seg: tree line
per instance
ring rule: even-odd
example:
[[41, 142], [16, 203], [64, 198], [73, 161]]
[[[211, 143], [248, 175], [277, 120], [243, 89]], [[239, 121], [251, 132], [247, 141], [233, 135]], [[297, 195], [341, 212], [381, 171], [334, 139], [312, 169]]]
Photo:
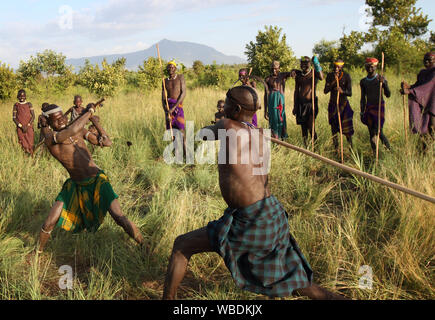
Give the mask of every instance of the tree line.
[[[435, 32], [427, 30], [431, 20], [416, 5], [417, 0], [366, 0], [367, 14], [373, 19], [368, 32], [352, 31], [335, 41], [322, 40], [314, 45], [312, 54], [316, 54], [325, 70], [329, 69], [331, 62], [338, 58], [343, 58], [348, 68], [361, 68], [367, 56], [380, 57], [384, 51], [386, 67], [395, 73], [416, 72], [421, 66], [424, 53], [435, 50]], [[36, 92], [50, 91], [61, 92], [72, 86], [82, 86], [98, 96], [113, 96], [124, 87], [137, 88], [144, 90], [152, 90], [160, 87], [162, 74], [159, 59], [152, 57], [145, 59], [136, 71], [127, 70], [125, 66], [126, 60], [122, 58], [110, 63], [105, 60], [100, 64], [93, 65], [88, 61], [76, 72], [66, 64], [66, 56], [51, 50], [46, 50], [31, 57], [26, 61], [21, 61], [17, 70], [13, 70], [10, 66], [0, 62], [0, 100], [13, 98], [18, 88], [26, 88]], [[269, 74], [272, 61], [279, 60], [283, 71], [298, 67], [298, 61], [287, 41], [287, 36], [279, 26], [265, 26], [257, 35], [255, 40], [248, 43], [245, 47], [245, 52], [248, 61], [248, 65], [205, 65], [200, 61], [195, 61], [190, 69], [179, 63], [179, 72], [184, 74], [189, 88], [208, 86], [227, 88], [231, 86], [237, 78], [237, 71], [243, 67], [252, 68], [252, 74], [263, 77]]]

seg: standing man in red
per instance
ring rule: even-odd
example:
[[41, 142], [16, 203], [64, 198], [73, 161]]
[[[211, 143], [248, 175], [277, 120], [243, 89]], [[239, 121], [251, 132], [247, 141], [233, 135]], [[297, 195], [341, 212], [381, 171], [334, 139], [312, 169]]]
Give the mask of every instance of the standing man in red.
[[34, 138], [33, 121], [34, 123], [35, 116], [32, 104], [26, 101], [26, 91], [22, 89], [18, 91], [17, 98], [18, 102], [14, 104], [13, 109], [13, 121], [17, 128], [17, 133], [19, 142], [25, 152], [31, 155], [33, 154]]

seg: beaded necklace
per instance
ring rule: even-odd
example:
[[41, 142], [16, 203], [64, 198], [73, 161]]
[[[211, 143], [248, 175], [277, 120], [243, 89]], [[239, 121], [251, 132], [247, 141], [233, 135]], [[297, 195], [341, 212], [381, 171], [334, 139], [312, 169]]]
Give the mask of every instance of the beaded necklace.
[[375, 79], [375, 77], [376, 79], [378, 75], [376, 73], [373, 78], [369, 78], [367, 75], [366, 79], [369, 81], [371, 81]]

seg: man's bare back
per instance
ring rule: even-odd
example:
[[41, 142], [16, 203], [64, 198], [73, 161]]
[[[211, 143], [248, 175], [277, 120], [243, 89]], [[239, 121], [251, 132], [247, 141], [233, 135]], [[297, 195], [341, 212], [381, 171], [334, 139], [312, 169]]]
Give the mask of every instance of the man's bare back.
[[[226, 158], [224, 163], [218, 165], [219, 175], [219, 182], [222, 195], [229, 207], [234, 208], [246, 207], [271, 195], [268, 186], [268, 175], [254, 175], [255, 169], [262, 167], [263, 163], [253, 164], [253, 155], [257, 154], [260, 159], [264, 158], [262, 153], [263, 149], [263, 129], [254, 129], [243, 123], [229, 119], [225, 119], [216, 125], [217, 129], [229, 130], [233, 130], [237, 133], [243, 132], [249, 139], [239, 138], [238, 143], [231, 143], [230, 138], [226, 137], [226, 143], [221, 143], [221, 153], [225, 152]], [[249, 150], [249, 163], [243, 165], [242, 156], [242, 150]], [[259, 132], [259, 144], [255, 143], [251, 143], [253, 138], [251, 132], [255, 130]], [[238, 154], [237, 155], [235, 164], [230, 164], [230, 156], [234, 153]], [[251, 150], [250, 146], [258, 147], [260, 149], [255, 152]]]

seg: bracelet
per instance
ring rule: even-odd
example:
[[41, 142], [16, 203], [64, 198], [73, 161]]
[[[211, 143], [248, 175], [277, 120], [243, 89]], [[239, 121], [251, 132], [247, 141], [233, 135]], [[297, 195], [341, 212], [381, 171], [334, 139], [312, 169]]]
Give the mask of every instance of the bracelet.
[[88, 111], [92, 113], [90, 114], [94, 114], [95, 112], [96, 111], [92, 108], [88, 108], [90, 109]]
[[48, 232], [43, 229], [43, 227], [41, 227], [41, 231], [46, 234], [50, 234], [49, 235], [52, 233], [52, 230]]

